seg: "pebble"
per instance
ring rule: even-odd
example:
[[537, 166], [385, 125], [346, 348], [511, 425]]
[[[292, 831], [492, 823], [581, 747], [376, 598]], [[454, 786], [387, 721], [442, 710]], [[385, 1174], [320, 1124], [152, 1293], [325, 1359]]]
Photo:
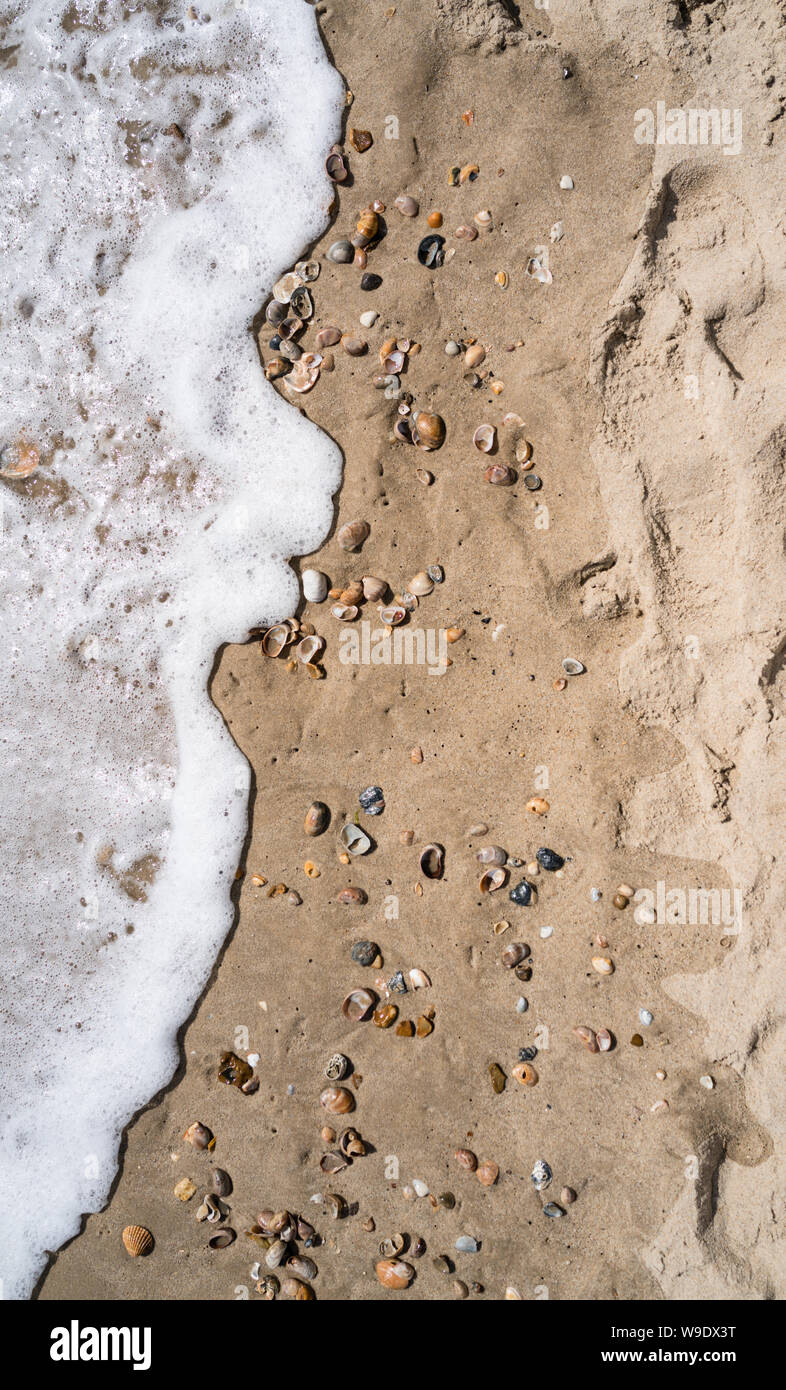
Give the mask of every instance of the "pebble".
[[553, 935], [553, 927], [545, 926], [540, 929], [540, 935], [542, 939], [547, 939]]
[[368, 328], [374, 325], [379, 316], [378, 312], [375, 310], [370, 310], [362, 313], [359, 318], [359, 321], [362, 326]]
[[602, 897], [602, 893], [600, 889], [596, 888], [592, 888], [590, 892], [591, 901], [595, 902], [599, 901]]
[[560, 188], [564, 190], [574, 190], [574, 181], [570, 175], [564, 174], [560, 180]]
[[710, 1090], [714, 1089], [715, 1083], [713, 1078], [710, 1074], [706, 1074], [700, 1077], [700, 1083], [705, 1089]]
[[333, 243], [329, 248], [327, 252], [327, 258], [333, 262], [343, 264], [350, 263], [354, 258], [354, 249], [348, 240], [340, 240]]
[[640, 1021], [643, 1026], [647, 1027], [651, 1025], [653, 1021], [653, 1014], [648, 1010], [644, 1008], [640, 1008], [638, 1016]]
[[420, 1178], [412, 1179], [412, 1184], [411, 1184], [415, 1194], [418, 1198], [423, 1198], [429, 1195], [430, 1190], [427, 1183]]
[[528, 1001], [525, 997], [521, 996], [517, 1001], [516, 1008], [517, 1013], [522, 1014], [526, 1012], [529, 1006]]

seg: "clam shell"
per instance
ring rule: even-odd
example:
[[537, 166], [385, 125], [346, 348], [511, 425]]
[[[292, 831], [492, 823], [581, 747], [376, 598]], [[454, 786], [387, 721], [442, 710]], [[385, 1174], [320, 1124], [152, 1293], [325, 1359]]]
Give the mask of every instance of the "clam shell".
[[330, 1113], [342, 1114], [351, 1112], [354, 1108], [355, 1102], [352, 1093], [343, 1087], [330, 1086], [324, 1089], [320, 1096], [320, 1105]]
[[416, 217], [419, 211], [419, 205], [416, 199], [408, 195], [401, 195], [395, 199], [394, 205], [401, 214], [408, 217]]
[[479, 885], [479, 889], [481, 893], [487, 893], [494, 892], [504, 887], [508, 879], [508, 870], [502, 867], [488, 868], [480, 878]]
[[[293, 368], [284, 379], [284, 384], [287, 390], [300, 394], [305, 393], [312, 389], [319, 378], [319, 366], [307, 363], [305, 358], [295, 362]], [[282, 353], [286, 345], [282, 344]]]
[[318, 349], [334, 346], [340, 342], [342, 336], [340, 328], [330, 325], [323, 328], [317, 333], [315, 341]]
[[289, 272], [280, 278], [273, 286], [273, 295], [276, 301], [285, 304], [289, 303], [294, 292], [301, 287], [302, 283], [299, 276], [293, 272]]
[[406, 1262], [396, 1259], [383, 1259], [376, 1264], [376, 1274], [379, 1281], [384, 1287], [398, 1290], [407, 1288], [415, 1276], [415, 1268]]
[[354, 249], [349, 240], [345, 239], [341, 239], [331, 244], [327, 252], [327, 257], [331, 262], [339, 264], [346, 264], [351, 262], [354, 257]]
[[370, 533], [370, 526], [366, 521], [358, 520], [346, 524], [340, 528], [337, 534], [337, 540], [342, 549], [348, 552], [360, 549]]
[[122, 1231], [122, 1241], [129, 1254], [133, 1257], [145, 1256], [153, 1249], [154, 1241], [151, 1232], [146, 1228], [136, 1225], [129, 1225]]
[[426, 571], [422, 571], [413, 576], [409, 583], [409, 591], [418, 597], [425, 596], [433, 592], [434, 587], [434, 583]]
[[325, 647], [325, 639], [316, 635], [309, 635], [302, 639], [294, 648], [294, 654], [301, 663], [308, 664], [312, 662], [321, 654]]
[[500, 866], [506, 865], [508, 857], [507, 853], [502, 847], [493, 845], [483, 847], [477, 851], [476, 858], [478, 862], [485, 865]]
[[325, 169], [330, 179], [339, 183], [346, 181], [349, 172], [343, 156], [337, 151], [333, 151], [328, 157], [325, 162]]
[[339, 837], [341, 843], [352, 855], [364, 855], [371, 849], [371, 842], [367, 834], [358, 826], [353, 823], [347, 823], [342, 828]]
[[317, 260], [312, 259], [298, 262], [295, 266], [295, 272], [304, 283], [310, 283], [317, 279], [321, 269], [320, 264]]
[[424, 876], [432, 880], [441, 879], [444, 871], [444, 848], [438, 844], [430, 844], [425, 847], [420, 856], [420, 869]]
[[512, 1069], [512, 1075], [520, 1084], [528, 1086], [533, 1086], [537, 1084], [539, 1078], [536, 1069], [530, 1064], [525, 1062], [521, 1062]]
[[597, 1037], [594, 1031], [587, 1026], [582, 1025], [572, 1028], [573, 1034], [589, 1052], [595, 1053], [599, 1050]]
[[236, 1238], [236, 1233], [232, 1227], [224, 1227], [208, 1240], [208, 1247], [213, 1250], [225, 1248], [232, 1244]]
[[433, 451], [441, 447], [445, 438], [445, 424], [443, 419], [438, 415], [420, 411], [416, 414], [413, 429], [413, 438], [418, 447], [426, 451]]
[[314, 306], [312, 297], [306, 286], [301, 285], [293, 291], [290, 300], [290, 308], [293, 314], [302, 322], [311, 318], [314, 310]]
[[342, 1012], [347, 1019], [353, 1022], [365, 1021], [374, 1010], [378, 1002], [378, 997], [374, 991], [363, 988], [359, 988], [350, 992], [345, 998], [342, 1004]]
[[551, 1183], [553, 1176], [552, 1170], [546, 1160], [538, 1159], [535, 1163], [530, 1176], [534, 1187], [538, 1191], [545, 1190]]
[[359, 610], [357, 606], [353, 604], [336, 603], [332, 606], [330, 610], [332, 616], [338, 620], [347, 622], [355, 620], [358, 616]]
[[326, 804], [320, 801], [314, 801], [306, 813], [304, 824], [305, 833], [310, 836], [316, 836], [322, 833], [327, 827], [330, 817], [330, 811]]
[[354, 886], [343, 889], [338, 893], [337, 901], [343, 905], [361, 905], [365, 904], [367, 900], [367, 896], [364, 890]]
[[378, 611], [381, 622], [387, 626], [393, 627], [398, 625], [404, 621], [407, 615], [407, 610], [402, 606], [398, 604], [380, 607]]
[[486, 356], [486, 350], [481, 344], [474, 344], [469, 346], [465, 353], [465, 366], [469, 368], [473, 368], [481, 364], [484, 360]]
[[430, 987], [431, 981], [428, 975], [422, 970], [416, 968], [409, 971], [409, 979], [413, 989], [425, 988]]
[[291, 630], [284, 624], [275, 624], [267, 629], [261, 640], [261, 646], [266, 655], [274, 657], [279, 655], [290, 640]]
[[364, 576], [362, 580], [362, 586], [365, 599], [371, 602], [377, 602], [383, 599], [387, 591], [388, 587], [387, 582], [382, 579], [372, 576]]
[[511, 486], [516, 480], [516, 474], [514, 469], [508, 465], [497, 463], [489, 466], [484, 472], [484, 480], [491, 485], [500, 486]]
[[562, 665], [563, 669], [568, 676], [575, 676], [584, 673], [586, 669], [582, 662], [577, 659], [567, 657], [562, 660]]

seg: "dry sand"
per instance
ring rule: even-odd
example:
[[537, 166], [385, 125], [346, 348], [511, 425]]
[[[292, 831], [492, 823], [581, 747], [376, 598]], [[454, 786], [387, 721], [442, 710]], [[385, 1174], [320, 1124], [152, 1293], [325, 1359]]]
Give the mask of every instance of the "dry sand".
[[[362, 294], [357, 270], [323, 261], [315, 320], [367, 336], [368, 357], [345, 356], [299, 404], [340, 443], [346, 462], [336, 525], [362, 516], [372, 528], [360, 556], [346, 556], [333, 535], [309, 564], [341, 583], [362, 573], [384, 576], [397, 593], [424, 564], [444, 565], [446, 580], [415, 612], [411, 625], [467, 629], [440, 679], [421, 666], [342, 665], [327, 607], [302, 611], [328, 639], [322, 682], [263, 657], [257, 642], [222, 652], [212, 694], [256, 775], [237, 926], [185, 1036], [176, 1082], [130, 1125], [112, 1201], [51, 1264], [39, 1297], [179, 1299], [256, 1297], [249, 1269], [260, 1252], [244, 1233], [262, 1208], [299, 1210], [318, 1227], [318, 1298], [455, 1298], [433, 1256], [451, 1255], [458, 1278], [497, 1299], [513, 1284], [524, 1299], [767, 1299], [786, 1293], [782, 1055], [783, 888], [775, 829], [783, 801], [784, 368], [778, 348], [784, 294], [783, 21], [774, 2], [507, 5], [500, 0], [337, 0], [321, 17], [325, 42], [351, 93], [347, 123], [374, 132], [372, 150], [349, 156], [355, 182], [338, 191], [335, 221], [313, 253], [319, 257], [375, 196], [386, 202], [388, 234], [368, 259], [383, 286]], [[344, 993], [378, 975], [350, 962], [350, 944], [363, 936], [379, 942], [386, 969], [422, 967], [433, 987], [401, 1001], [402, 1018], [435, 1006], [434, 1034], [413, 1040], [341, 1017]], [[742, 931], [711, 924], [640, 926], [610, 901], [620, 880], [638, 887], [741, 889]], [[369, 382], [388, 334], [418, 341], [403, 386], [448, 423], [445, 447], [428, 457], [390, 438], [396, 406]], [[657, 105], [742, 109], [743, 151], [636, 144], [633, 112]], [[540, 874], [538, 905], [517, 909], [503, 893], [481, 898], [469, 827], [486, 821], [489, 840], [528, 862], [543, 844], [569, 857], [562, 878]], [[320, 1173], [323, 1065], [336, 1049], [350, 1056], [357, 1086], [353, 1121], [373, 1150], [332, 1179]], [[543, 490], [489, 488], [471, 435], [511, 410], [523, 416]], [[197, 1118], [218, 1136], [213, 1161], [232, 1173], [232, 1247], [213, 1253], [195, 1214], [212, 1162], [181, 1139]], [[341, 867], [334, 834], [370, 782], [385, 788], [385, 814], [364, 822], [377, 842], [372, 855]], [[389, 1295], [373, 1277], [379, 1240], [399, 1230], [427, 1241], [408, 1292]], [[248, 1097], [216, 1080], [219, 1055], [231, 1049], [260, 1054], [258, 1094]], [[501, 395], [467, 385], [446, 340], [481, 341]], [[455, 257], [434, 273], [416, 263], [429, 209], [440, 208]], [[551, 248], [552, 285], [526, 278], [523, 266], [559, 219], [565, 236]], [[452, 1160], [458, 1144], [500, 1164], [500, 1181], [488, 1190]], [[609, 1055], [588, 1055], [570, 1032], [576, 1023], [612, 1029], [618, 1044]], [[509, 938], [532, 946], [532, 980], [522, 985], [499, 962]], [[510, 1075], [520, 1047], [541, 1040], [537, 1087], [521, 1088]], [[153, 1255], [131, 1262], [118, 1235], [129, 1221], [155, 1232]], [[446, 846], [445, 878], [429, 883], [417, 872], [420, 847], [432, 840]], [[472, 243], [453, 241], [454, 228], [490, 207], [495, 230]], [[301, 822], [314, 797], [331, 806], [332, 828], [310, 841]], [[453, 1211], [406, 1195], [413, 1177], [457, 1198]], [[607, 936], [616, 973], [602, 979], [590, 967], [596, 933]], [[564, 1219], [548, 1220], [541, 1206], [568, 1183], [578, 1195]], [[546, 768], [551, 811], [543, 821], [524, 810]], [[300, 908], [252, 886], [252, 873], [298, 890]], [[563, 656], [579, 656], [588, 672], [556, 692]], [[340, 1192], [351, 1214], [334, 1222], [313, 1193]], [[539, 1157], [554, 1169], [553, 1187], [538, 1195], [528, 1175]], [[336, 893], [351, 881], [368, 893], [367, 907], [341, 907]], [[448, 168], [475, 162], [477, 181], [449, 188]], [[418, 220], [400, 217], [392, 203], [404, 191], [420, 200]], [[509, 1077], [504, 1093], [493, 1093], [487, 1066], [497, 1060]], [[200, 1189], [187, 1205], [172, 1194], [184, 1175]], [[462, 1232], [482, 1241], [474, 1256], [453, 1249]], [[361, 311], [379, 309], [374, 329], [358, 329]], [[416, 481], [417, 465], [434, 470], [433, 487]], [[491, 923], [505, 916], [514, 926], [498, 939]]]

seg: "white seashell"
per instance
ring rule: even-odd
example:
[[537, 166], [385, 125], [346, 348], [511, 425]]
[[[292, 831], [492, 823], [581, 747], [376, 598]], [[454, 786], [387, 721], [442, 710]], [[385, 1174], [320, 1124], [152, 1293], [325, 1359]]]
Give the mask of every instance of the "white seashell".
[[708, 1073], [700, 1077], [700, 1084], [706, 1089], [710, 1090], [714, 1089], [715, 1083], [713, 1078]]
[[413, 989], [426, 988], [431, 987], [431, 980], [425, 972], [419, 969], [414, 969], [409, 972], [409, 979]]
[[553, 927], [546, 926], [540, 929], [540, 935], [542, 939], [547, 939], [553, 935]]
[[304, 282], [298, 274], [290, 272], [279, 279], [273, 286], [273, 295], [276, 300], [281, 303], [289, 303], [292, 295]]
[[364, 831], [358, 826], [350, 822], [343, 826], [339, 838], [342, 845], [353, 855], [362, 855], [368, 852], [371, 847], [371, 841]]
[[359, 318], [359, 323], [364, 327], [372, 327], [375, 323], [379, 316], [378, 312], [375, 310], [369, 310], [362, 313]]
[[324, 649], [325, 641], [322, 637], [315, 635], [306, 635], [294, 648], [294, 654], [299, 661], [304, 664], [309, 664], [314, 662]]
[[550, 228], [550, 239], [552, 243], [560, 241], [564, 235], [564, 225], [562, 221], [558, 221]]
[[327, 596], [329, 584], [327, 576], [323, 573], [314, 569], [305, 569], [301, 575], [301, 579], [304, 598], [310, 602], [322, 603]]
[[417, 1198], [422, 1198], [428, 1196], [430, 1190], [427, 1184], [422, 1179], [416, 1178], [412, 1180], [411, 1186]]
[[417, 596], [427, 596], [434, 590], [434, 582], [425, 571], [421, 571], [410, 580], [408, 588], [411, 593]]
[[487, 453], [491, 452], [496, 442], [496, 430], [493, 425], [483, 424], [474, 432], [473, 441], [476, 447], [480, 450]]
[[338, 603], [332, 606], [330, 611], [332, 616], [341, 621], [352, 621], [358, 616], [359, 608], [355, 605], [349, 605]]
[[574, 658], [567, 657], [562, 660], [562, 665], [563, 669], [568, 676], [575, 676], [584, 673], [586, 669], [582, 662]]
[[559, 186], [562, 190], [574, 190], [574, 181], [570, 175], [565, 174], [561, 177]]
[[642, 1007], [639, 1011], [639, 1019], [642, 1025], [646, 1027], [650, 1026], [653, 1021], [653, 1014], [648, 1010]]
[[544, 263], [540, 256], [534, 256], [528, 260], [525, 270], [526, 275], [535, 279], [542, 284], [552, 284], [553, 278], [550, 269]]

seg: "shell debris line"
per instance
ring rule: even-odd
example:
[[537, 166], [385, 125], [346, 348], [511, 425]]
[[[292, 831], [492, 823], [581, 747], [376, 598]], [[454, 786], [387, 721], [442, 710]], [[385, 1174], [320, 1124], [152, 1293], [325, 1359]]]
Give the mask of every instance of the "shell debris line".
[[[184, 1034], [185, 1075], [160, 1103], [156, 1139], [134, 1126], [125, 1171], [108, 1210], [123, 1289], [140, 1292], [159, 1277], [176, 1296], [341, 1301], [645, 1300], [672, 1296], [683, 1272], [700, 1282], [711, 1254], [701, 1223], [717, 1189], [766, 1160], [770, 1143], [728, 1061], [691, 1010], [709, 971], [729, 970], [737, 938], [724, 921], [677, 920], [678, 894], [723, 892], [723, 854], [694, 857], [696, 834], [681, 842], [675, 823], [690, 800], [681, 759], [659, 725], [641, 717], [639, 646], [653, 596], [633, 553], [643, 527], [611, 545], [607, 477], [599, 481], [591, 452], [599, 415], [587, 389], [587, 335], [608, 313], [641, 194], [642, 152], [615, 130], [601, 162], [586, 132], [604, 118], [599, 86], [620, 95], [619, 57], [603, 51], [594, 70], [591, 39], [567, 16], [534, 43], [531, 18], [520, 17], [521, 38], [494, 44], [490, 13], [517, 7], [466, 4], [455, 36], [424, 36], [415, 0], [384, 6], [315, 5], [314, 11], [346, 82], [344, 139], [317, 143], [331, 225], [309, 244], [294, 244], [269, 280], [249, 340], [267, 395], [339, 445], [345, 461], [329, 535], [306, 553], [279, 556], [289, 597], [221, 652], [209, 689], [220, 716], [254, 771], [251, 818], [231, 891], [239, 915], [214, 980]], [[33, 488], [45, 463], [19, 437], [3, 460], [10, 486]], [[92, 1221], [50, 1273], [53, 1294], [100, 1240]], [[718, 828], [737, 772], [705, 757]], [[738, 1155], [686, 1186], [682, 1154], [727, 1154], [718, 1136]], [[643, 351], [633, 313], [609, 346], [604, 381], [623, 352]], [[512, 138], [508, 91], [522, 96], [530, 139]], [[420, 105], [406, 95], [401, 63], [415, 64]], [[668, 821], [660, 799], [667, 774], [677, 810]], [[633, 487], [620, 449], [618, 487]]]

